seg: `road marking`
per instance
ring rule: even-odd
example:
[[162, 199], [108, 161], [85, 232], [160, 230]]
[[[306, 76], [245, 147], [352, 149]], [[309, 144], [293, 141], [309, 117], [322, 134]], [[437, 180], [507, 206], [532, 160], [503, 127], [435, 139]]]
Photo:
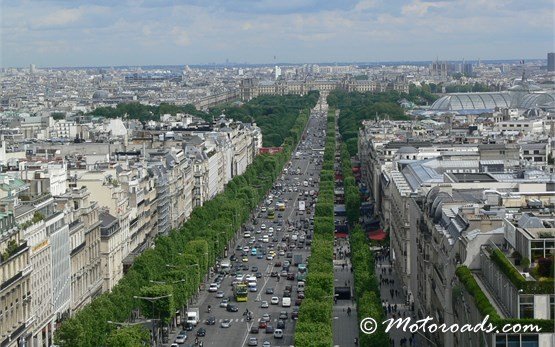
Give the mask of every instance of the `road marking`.
[[251, 323], [249, 326], [249, 323], [246, 323], [247, 327], [246, 329], [246, 333], [243, 343], [242, 342], [241, 346], [245, 346], [245, 344], [249, 336], [249, 333], [251, 328], [254, 323]]

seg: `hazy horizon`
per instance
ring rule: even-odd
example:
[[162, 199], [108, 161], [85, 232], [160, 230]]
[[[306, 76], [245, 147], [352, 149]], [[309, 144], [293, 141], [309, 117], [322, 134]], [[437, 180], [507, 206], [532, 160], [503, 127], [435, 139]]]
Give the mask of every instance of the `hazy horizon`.
[[448, 61], [479, 60], [545, 59], [547, 52], [555, 51], [554, 44], [553, 2], [549, 0], [526, 1], [476, 0], [463, 2], [451, 0], [332, 0], [321, 3], [315, 0], [282, 1], [270, 0], [253, 1], [245, 0], [184, 1], [166, 0], [89, 1], [81, 0], [4, 0], [1, 6], [0, 67], [25, 67], [31, 64], [41, 67], [147, 66], [224, 64], [226, 60], [240, 64], [272, 64], [281, 62], [295, 64], [326, 62], [391, 62], [444, 60]]

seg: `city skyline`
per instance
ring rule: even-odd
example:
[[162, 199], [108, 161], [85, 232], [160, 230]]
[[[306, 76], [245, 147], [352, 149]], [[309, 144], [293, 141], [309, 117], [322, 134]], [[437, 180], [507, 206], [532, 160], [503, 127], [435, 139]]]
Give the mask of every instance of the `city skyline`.
[[551, 1], [475, 1], [462, 3], [454, 1], [388, 1], [374, 0], [352, 1], [330, 1], [320, 4], [313, 0], [289, 2], [265, 1], [190, 1], [184, 4], [173, 1], [129, 1], [113, 4], [108, 1], [46, 1], [4, 1], [2, 6], [1, 49], [0, 67], [24, 67], [34, 63], [37, 67], [68, 66], [134, 66], [221, 63], [226, 61], [254, 64], [328, 62], [429, 61], [437, 57], [441, 60], [545, 59], [545, 54], [553, 50], [553, 5]]

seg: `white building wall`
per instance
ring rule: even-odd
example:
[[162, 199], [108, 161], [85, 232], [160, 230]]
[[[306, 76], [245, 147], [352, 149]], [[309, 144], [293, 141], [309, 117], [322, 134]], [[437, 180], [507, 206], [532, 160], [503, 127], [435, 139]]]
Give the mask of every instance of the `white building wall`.
[[[70, 308], [71, 293], [70, 292], [71, 284], [70, 275], [71, 277], [70, 248], [69, 229], [68, 225], [63, 225], [63, 215], [62, 213], [52, 219], [51, 227], [53, 227], [53, 231], [50, 235], [50, 239], [52, 256], [51, 260], [52, 266], [53, 307], [54, 313], [62, 313]], [[57, 228], [60, 222], [62, 225]]]

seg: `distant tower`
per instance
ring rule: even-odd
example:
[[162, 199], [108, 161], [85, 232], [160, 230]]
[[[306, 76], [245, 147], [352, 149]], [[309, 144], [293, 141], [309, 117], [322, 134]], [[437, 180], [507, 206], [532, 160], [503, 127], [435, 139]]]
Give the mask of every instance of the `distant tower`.
[[552, 52], [547, 54], [547, 71], [552, 72], [554, 72], [555, 70], [555, 53]]
[[30, 74], [35, 74], [36, 70], [36, 66], [34, 64], [30, 64], [29, 69]]

